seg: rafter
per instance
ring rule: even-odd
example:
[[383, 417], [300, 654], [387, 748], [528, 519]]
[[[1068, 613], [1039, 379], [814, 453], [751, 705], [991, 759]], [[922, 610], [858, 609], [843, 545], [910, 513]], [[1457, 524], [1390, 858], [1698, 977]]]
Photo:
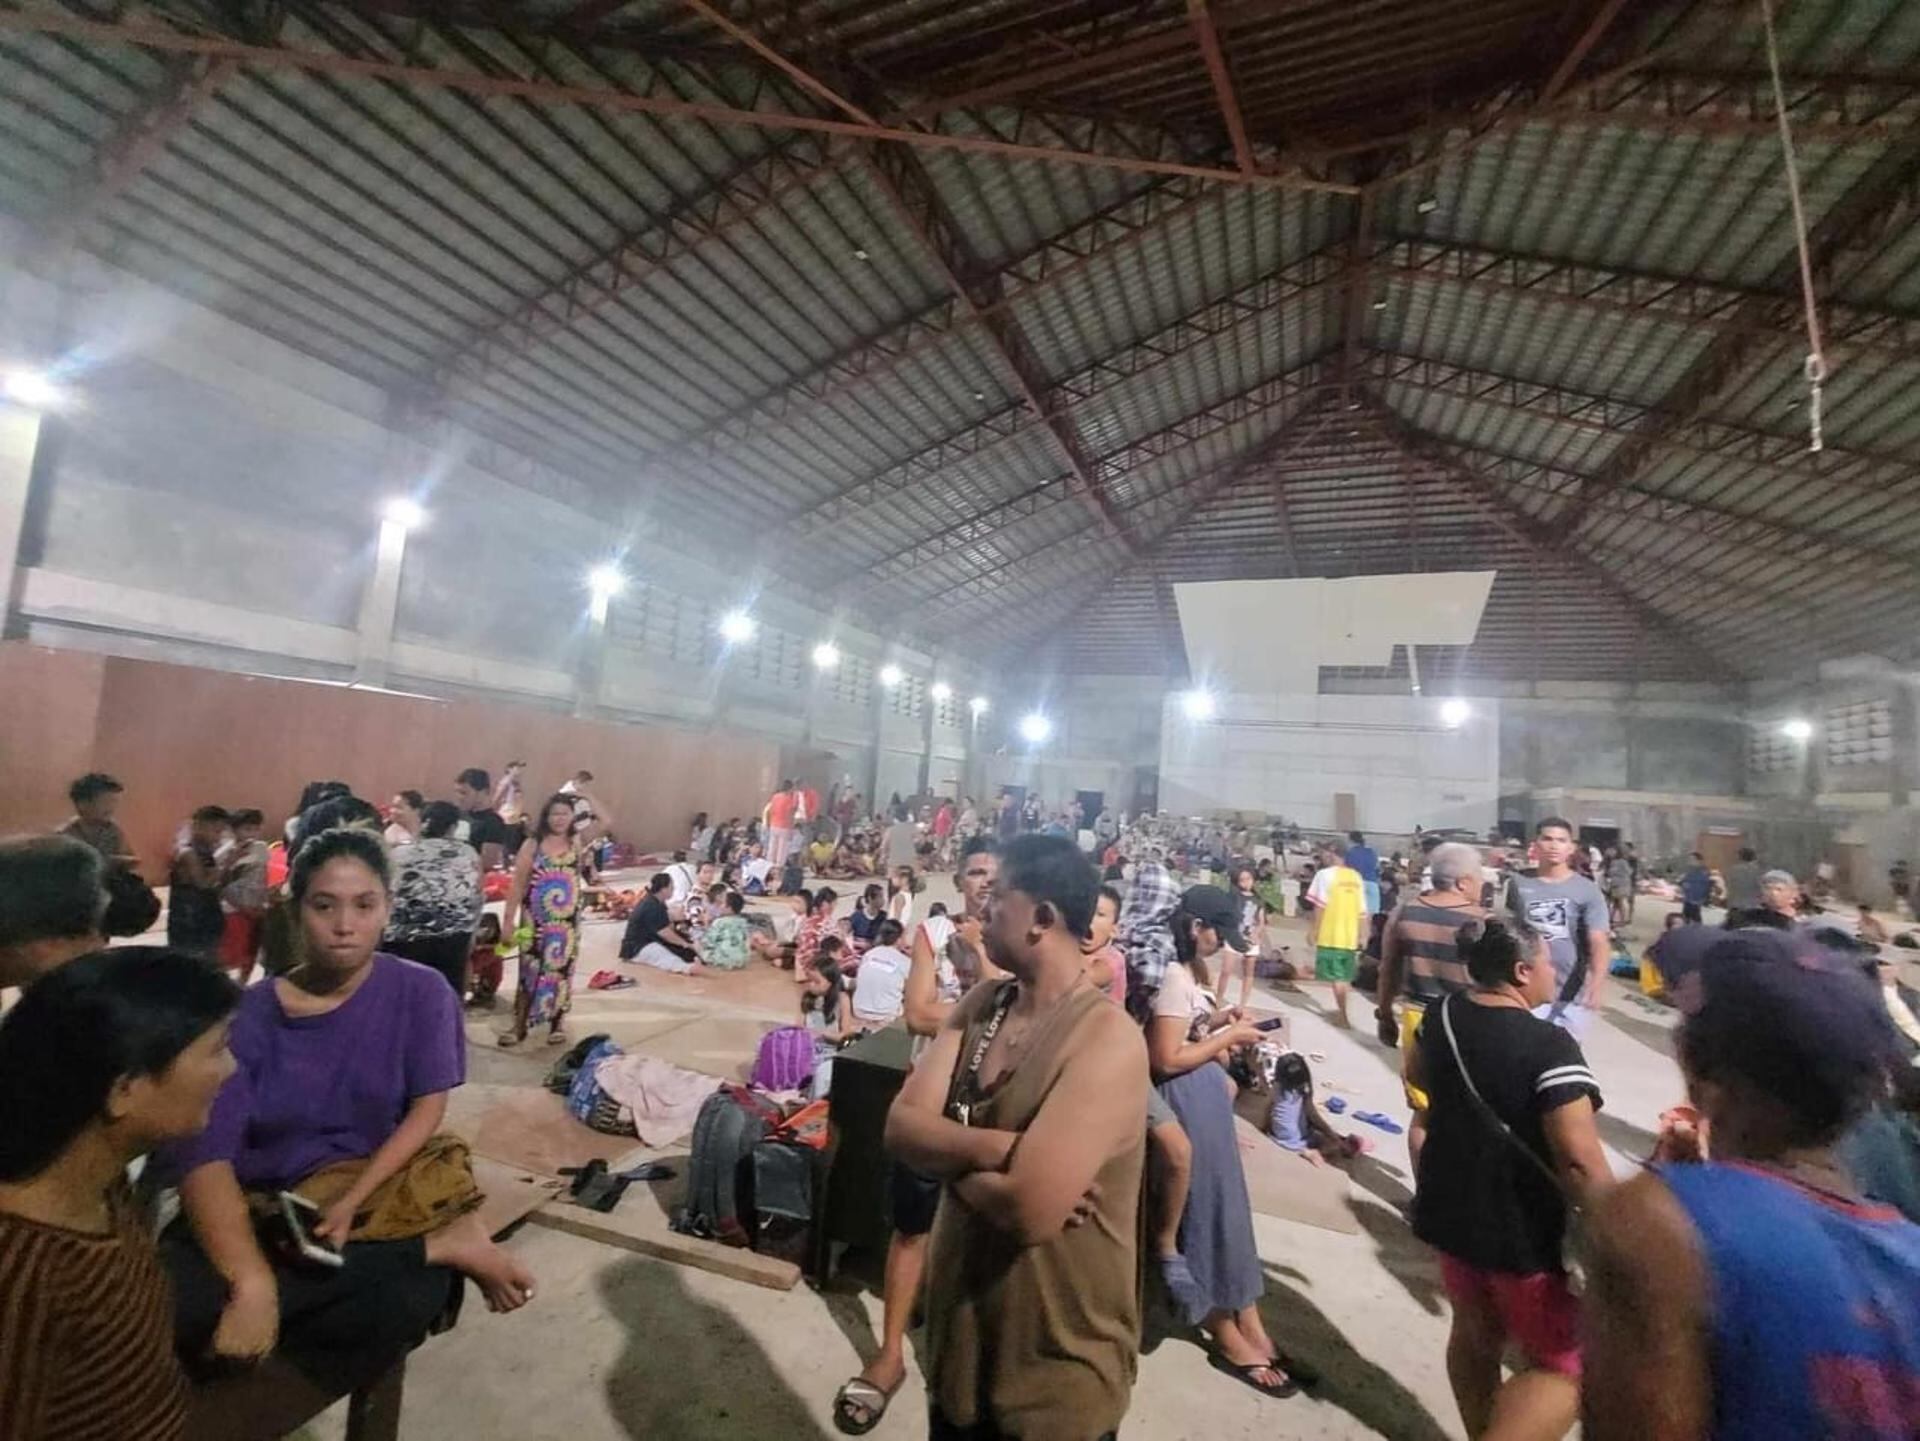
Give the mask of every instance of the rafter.
[[1215, 16], [1208, 0], [1187, 0], [1189, 21], [1208, 72], [1222, 120], [1241, 172], [1254, 174], [1257, 165], [1228, 63], [1218, 32]]
[[885, 140], [921, 148], [996, 155], [1009, 159], [1191, 178], [1254, 187], [1347, 193], [1348, 187], [1298, 174], [1258, 173], [1249, 177], [1236, 170], [1177, 161], [1006, 141], [972, 132], [901, 128], [817, 115], [738, 107], [603, 87], [570, 85], [512, 75], [491, 75], [278, 45], [257, 45], [151, 25], [101, 22], [42, 12], [0, 11], [0, 31], [48, 34], [97, 43], [133, 45], [158, 52], [205, 56], [232, 61], [247, 69], [299, 70], [428, 89], [449, 89], [482, 96], [517, 98], [540, 103], [700, 120], [719, 126], [806, 132], [865, 140]]
[[[1064, 415], [1068, 407], [1084, 403], [1161, 368], [1247, 324], [1270, 315], [1294, 298], [1320, 290], [1342, 275], [1336, 250], [1325, 249], [1310, 253], [1222, 299], [1203, 305], [1147, 336], [1090, 363], [1045, 387], [1050, 409]], [[1031, 434], [1041, 418], [1027, 405], [1017, 404], [1002, 408], [907, 457], [854, 482], [781, 524], [783, 534], [792, 527], [803, 539], [914, 486], [930, 484], [944, 472], [975, 460], [1012, 439]], [[871, 573], [880, 574], [892, 564], [890, 560]]]
[[32, 245], [37, 253], [47, 257], [66, 250], [88, 222], [136, 181], [202, 107], [231, 79], [237, 67], [230, 61], [203, 57], [178, 57], [166, 64], [166, 78], [154, 91], [141, 99], [99, 146], [63, 204], [36, 224]]
[[1633, 615], [1643, 626], [1657, 633], [1696, 662], [1704, 673], [1729, 683], [1739, 679], [1719, 658], [1701, 646], [1672, 619], [1626, 589], [1607, 570], [1570, 545], [1567, 533], [1547, 525], [1518, 507], [1468, 465], [1462, 463], [1450, 443], [1410, 427], [1381, 402], [1372, 402], [1370, 421], [1412, 460], [1441, 469], [1459, 482], [1461, 493], [1474, 502], [1498, 528], [1531, 550], [1581, 570], [1594, 585]]
[[[1300, 409], [1321, 391], [1321, 359], [1315, 359], [1249, 389], [1103, 454], [1095, 465], [1116, 479], [1138, 468], [1195, 446], [1239, 425], [1282, 410], [1286, 414], [1278, 428], [1288, 427]], [[1088, 544], [1085, 535], [1070, 536], [1023, 552], [918, 599], [906, 617], [916, 623], [934, 610], [947, 610], [983, 596], [1016, 605], [1026, 597], [1005, 594], [995, 582], [999, 577], [1059, 551], [1080, 551], [1107, 565], [1115, 558]], [[1156, 542], [1176, 523], [1198, 509], [1214, 491], [1205, 481], [1233, 463], [1231, 458], [1207, 469], [1199, 480], [1174, 480], [1161, 485], [1127, 509], [1127, 517], [1143, 548]]]
[[[1535, 256], [1461, 244], [1395, 237], [1383, 238], [1368, 261], [1371, 272], [1397, 282], [1459, 286], [1576, 308], [1614, 317], [1642, 316], [1709, 332], [1746, 325], [1757, 334], [1779, 338], [1777, 324], [1753, 325], [1743, 307], [1751, 303], [1795, 304], [1793, 297], [1675, 275], [1582, 264], [1556, 257]], [[1872, 351], [1893, 360], [1920, 356], [1920, 316], [1823, 299], [1822, 312], [1829, 349], [1840, 355], [1852, 350]]]
[[[1369, 351], [1362, 366], [1372, 382], [1452, 398], [1612, 439], [1652, 421], [1662, 428], [1653, 443], [1661, 449], [1710, 461], [1730, 462], [1783, 479], [1798, 487], [1816, 487], [1818, 494], [1796, 491], [1795, 504], [1819, 514], [1869, 495], [1920, 498], [1920, 467], [1906, 455], [1828, 447], [1817, 455], [1809, 453], [1804, 439], [1700, 417], [1670, 416], [1653, 406], [1404, 354]], [[1669, 496], [1674, 501], [1686, 503], [1686, 496]], [[1871, 550], [1871, 539], [1859, 538]]]
[[[798, 418], [801, 414], [877, 381], [908, 361], [981, 324], [951, 294], [899, 322], [857, 340], [809, 369], [711, 420], [647, 460], [663, 467], [707, 462]], [[1004, 287], [999, 306], [1047, 291], [1098, 260], [1113, 260], [1179, 217], [1201, 208], [1222, 192], [1186, 178], [1154, 183], [1008, 260], [999, 271]]]
[[710, 186], [644, 218], [640, 227], [563, 275], [507, 313], [475, 329], [457, 345], [439, 356], [421, 377], [418, 390], [423, 399], [443, 392], [455, 381], [476, 381], [565, 331], [627, 292], [840, 168], [839, 148], [811, 136], [785, 142], [733, 169]]
[[1103, 529], [1131, 552], [1135, 545], [1096, 477], [1066, 409], [1055, 406], [1046, 386], [1044, 371], [1022, 327], [1004, 302], [1005, 280], [975, 255], [930, 177], [912, 153], [900, 146], [875, 146], [864, 152], [864, 161], [878, 189], [930, 257], [948, 289], [978, 325], [1024, 403], [1056, 448], [1071, 478], [1071, 486]]
[[[1637, 481], [1658, 454], [1663, 439], [1696, 416], [1758, 356], [1776, 349], [1783, 335], [1791, 336], [1797, 319], [1795, 302], [1770, 296], [1742, 301], [1725, 330], [1715, 337], [1643, 422], [1589, 478], [1580, 495]], [[1846, 282], [1836, 271], [1848, 250], [1874, 247], [1897, 215], [1909, 214], [1920, 199], [1920, 130], [1885, 151], [1812, 227], [1808, 240], [1815, 275], [1831, 287]], [[1764, 291], [1779, 293], [1798, 282], [1797, 256], [1791, 245], [1769, 275]]]

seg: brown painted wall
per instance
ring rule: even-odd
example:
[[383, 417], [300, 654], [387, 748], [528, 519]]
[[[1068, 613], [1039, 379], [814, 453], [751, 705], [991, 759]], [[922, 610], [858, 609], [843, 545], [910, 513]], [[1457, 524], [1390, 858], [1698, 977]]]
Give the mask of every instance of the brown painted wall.
[[276, 829], [309, 779], [338, 778], [380, 804], [399, 788], [416, 787], [431, 797], [450, 797], [454, 774], [472, 764], [497, 775], [508, 758], [526, 759], [529, 796], [541, 797], [582, 766], [596, 773], [595, 795], [613, 816], [615, 834], [645, 849], [684, 843], [688, 818], [701, 809], [726, 815], [756, 813], [778, 776], [779, 744], [741, 734], [588, 721], [509, 703], [423, 699], [155, 663], [45, 650], [12, 641], [0, 645], [0, 832], [47, 829], [70, 813], [63, 791], [70, 778], [92, 768], [110, 771], [128, 786], [119, 817], [150, 878], [160, 876], [177, 825], [197, 805], [258, 806]]

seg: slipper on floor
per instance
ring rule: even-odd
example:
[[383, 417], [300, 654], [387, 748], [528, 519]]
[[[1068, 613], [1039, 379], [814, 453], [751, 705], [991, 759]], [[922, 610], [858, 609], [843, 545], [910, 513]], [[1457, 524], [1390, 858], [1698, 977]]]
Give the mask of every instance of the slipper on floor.
[[[905, 1378], [891, 1390], [883, 1391], [879, 1386], [855, 1376], [845, 1382], [836, 1394], [833, 1405], [834, 1421], [837, 1429], [848, 1435], [863, 1435], [873, 1430], [884, 1417], [893, 1398]], [[864, 1419], [856, 1419], [855, 1408], [865, 1413]]]
[[1325, 1108], [1329, 1113], [1337, 1115], [1342, 1114], [1346, 1111], [1348, 1103], [1342, 1096], [1334, 1095], [1327, 1098], [1323, 1103]]
[[1357, 1111], [1352, 1114], [1355, 1120], [1372, 1125], [1390, 1134], [1402, 1134], [1405, 1128], [1392, 1118], [1381, 1113]]
[[[1297, 1394], [1300, 1385], [1276, 1362], [1234, 1363], [1216, 1350], [1209, 1353], [1209, 1365], [1270, 1399], [1284, 1399]], [[1288, 1378], [1278, 1386], [1265, 1384], [1255, 1379], [1255, 1373], [1268, 1369]]]

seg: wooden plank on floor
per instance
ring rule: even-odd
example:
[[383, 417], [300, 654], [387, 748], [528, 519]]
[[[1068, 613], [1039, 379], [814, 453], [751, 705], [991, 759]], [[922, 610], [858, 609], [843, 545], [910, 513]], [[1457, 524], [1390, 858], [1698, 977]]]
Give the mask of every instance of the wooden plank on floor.
[[560, 1179], [539, 1175], [475, 1153], [471, 1158], [474, 1175], [484, 1197], [479, 1213], [490, 1235], [497, 1237], [525, 1218], [561, 1195], [566, 1185]]
[[631, 1193], [614, 1212], [603, 1213], [564, 1202], [535, 1211], [528, 1219], [531, 1223], [677, 1264], [689, 1266], [772, 1289], [792, 1290], [801, 1279], [801, 1268], [791, 1262], [671, 1231], [664, 1214]]

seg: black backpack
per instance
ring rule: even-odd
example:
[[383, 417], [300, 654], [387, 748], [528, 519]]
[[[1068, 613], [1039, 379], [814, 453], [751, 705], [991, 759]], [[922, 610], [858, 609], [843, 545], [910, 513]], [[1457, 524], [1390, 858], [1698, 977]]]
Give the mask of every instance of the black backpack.
[[778, 1107], [746, 1087], [726, 1084], [704, 1102], [693, 1127], [684, 1207], [672, 1226], [677, 1231], [743, 1247], [752, 1243], [754, 1149], [783, 1118]]

